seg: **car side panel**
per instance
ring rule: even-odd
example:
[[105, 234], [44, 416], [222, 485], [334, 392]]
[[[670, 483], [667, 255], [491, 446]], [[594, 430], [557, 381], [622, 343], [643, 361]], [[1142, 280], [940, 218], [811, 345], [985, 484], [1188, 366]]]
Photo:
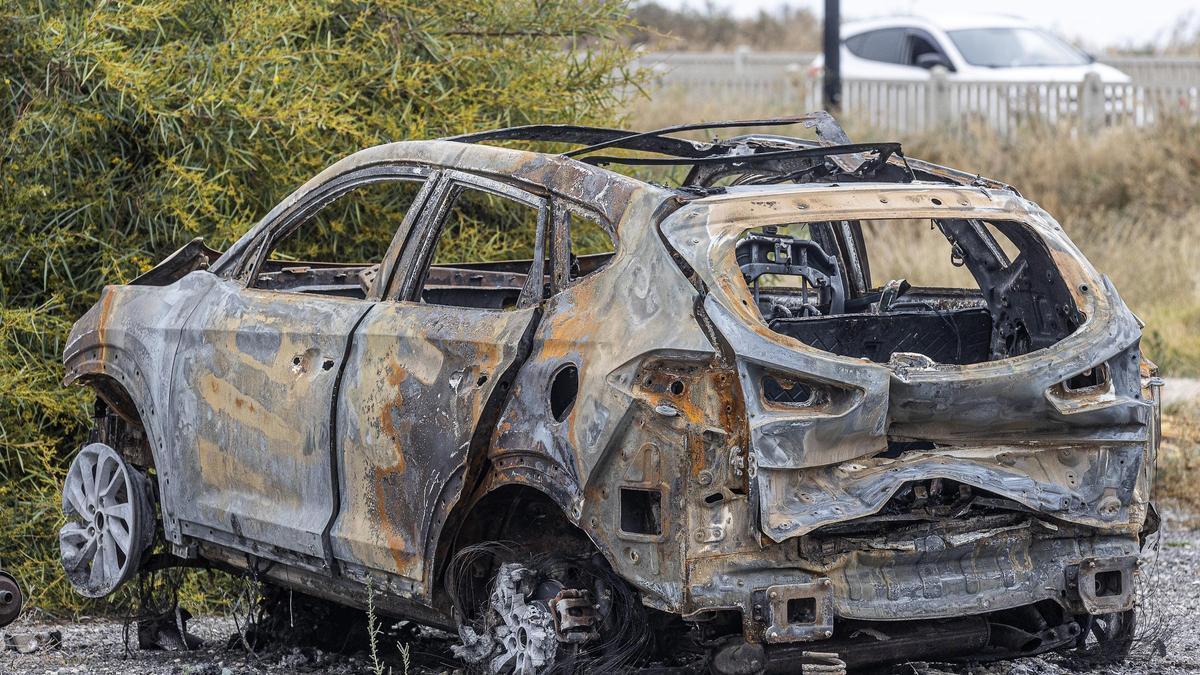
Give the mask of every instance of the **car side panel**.
[[[687, 404], [688, 396], [672, 398], [635, 383], [635, 376], [663, 379], [641, 366], [666, 360], [701, 371], [712, 361], [715, 349], [705, 336], [694, 310], [697, 293], [670, 257], [652, 222], [659, 201], [651, 194], [631, 201], [625, 217], [634, 222], [617, 224], [617, 253], [606, 267], [578, 281], [548, 300], [545, 314], [534, 336], [531, 354], [521, 370], [494, 436], [491, 461], [494, 468], [490, 488], [509, 482], [533, 484], [556, 499], [566, 514], [592, 538], [621, 574], [647, 593], [645, 600], [663, 608], [678, 607], [682, 597], [684, 524], [679, 515], [687, 482], [690, 443], [705, 423]], [[661, 535], [622, 535], [619, 529], [619, 489], [623, 485], [659, 490], [667, 523]], [[553, 418], [549, 396], [553, 376], [567, 363], [578, 367], [578, 394], [561, 423]], [[734, 380], [728, 381], [727, 391], [733, 392]]]
[[350, 330], [373, 303], [358, 300], [253, 290], [228, 280], [214, 284], [186, 325], [173, 371], [170, 415], [173, 454], [170, 459], [179, 476], [166, 487], [174, 498], [174, 516], [181, 521], [183, 533], [244, 548], [265, 545], [323, 561], [322, 533], [332, 509], [329, 420], [333, 391]]

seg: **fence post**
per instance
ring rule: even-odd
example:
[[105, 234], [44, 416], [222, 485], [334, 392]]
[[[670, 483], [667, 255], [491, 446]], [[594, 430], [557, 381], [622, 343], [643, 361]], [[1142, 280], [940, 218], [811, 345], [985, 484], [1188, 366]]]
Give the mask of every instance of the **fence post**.
[[931, 69], [930, 77], [927, 82], [926, 95], [926, 128], [942, 127], [948, 122], [951, 115], [950, 96], [947, 69], [941, 66], [936, 66]]
[[1100, 76], [1094, 72], [1089, 72], [1084, 77], [1078, 97], [1080, 110], [1079, 110], [1083, 128], [1089, 132], [1093, 132], [1103, 127], [1105, 112], [1105, 100], [1103, 86]]

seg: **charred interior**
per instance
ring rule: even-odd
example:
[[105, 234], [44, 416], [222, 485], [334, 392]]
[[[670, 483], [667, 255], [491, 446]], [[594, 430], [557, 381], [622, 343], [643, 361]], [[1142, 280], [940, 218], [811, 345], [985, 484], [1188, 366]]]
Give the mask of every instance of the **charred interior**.
[[[514, 307], [527, 281], [531, 259], [510, 261], [449, 263], [431, 265], [421, 292], [420, 302], [446, 306], [503, 309]], [[378, 272], [379, 264], [339, 264], [269, 260], [265, 262], [255, 284], [259, 289], [363, 299], [367, 297]], [[609, 253], [571, 256], [571, 273], [576, 276], [585, 276], [600, 268], [613, 256]], [[545, 274], [543, 285], [549, 287], [550, 278]]]
[[[941, 288], [913, 286], [905, 278], [873, 280], [863, 252], [863, 225], [857, 221], [819, 222], [783, 228], [768, 227], [747, 233], [737, 244], [737, 262], [762, 317], [772, 330], [828, 352], [886, 363], [897, 353], [917, 353], [938, 364], [972, 364], [1017, 356], [1052, 345], [1073, 332], [1083, 320], [1044, 242], [1018, 223], [955, 219], [939, 219], [931, 221], [948, 243], [948, 264], [965, 269], [976, 282], [977, 288]], [[998, 233], [1013, 252], [1011, 257], [994, 233]]]

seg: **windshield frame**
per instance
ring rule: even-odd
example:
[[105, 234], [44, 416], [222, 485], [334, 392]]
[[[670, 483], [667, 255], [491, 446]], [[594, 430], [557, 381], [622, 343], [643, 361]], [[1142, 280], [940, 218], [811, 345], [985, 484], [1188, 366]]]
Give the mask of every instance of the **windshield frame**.
[[[995, 26], [961, 29], [946, 31], [948, 37], [965, 62], [971, 66], [987, 68], [1058, 67], [1070, 67], [1085, 66], [1095, 62], [1092, 57], [1068, 42], [1049, 32], [1038, 28], [1023, 26]], [[982, 59], [982, 55], [976, 51], [972, 51], [972, 43], [965, 40], [968, 36], [973, 37], [980, 34], [993, 34], [1002, 32], [1016, 34], [1023, 33], [1036, 37], [1045, 46], [1055, 49], [1064, 55], [1071, 54], [1079, 60], [1069, 61], [1012, 62], [1006, 63], [992, 62]], [[1010, 45], [1017, 44], [1020, 38], [1010, 38]]]

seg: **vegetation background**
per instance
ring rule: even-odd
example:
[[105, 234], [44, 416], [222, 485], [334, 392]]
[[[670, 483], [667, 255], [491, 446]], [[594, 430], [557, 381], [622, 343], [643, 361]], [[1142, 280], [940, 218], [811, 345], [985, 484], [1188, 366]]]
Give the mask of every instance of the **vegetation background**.
[[[682, 12], [624, 0], [462, 0], [451, 2], [392, 0], [300, 0], [236, 3], [217, 0], [8, 0], [0, 10], [0, 468], [0, 563], [24, 583], [34, 604], [51, 617], [127, 608], [132, 596], [90, 604], [71, 593], [57, 562], [60, 480], [87, 431], [90, 398], [84, 389], [60, 387], [62, 343], [72, 321], [94, 302], [103, 283], [125, 283], [195, 235], [221, 249], [296, 187], [335, 159], [372, 144], [533, 122], [626, 123], [636, 127], [794, 110], [749, 110], [735, 101], [712, 101], [703, 109], [675, 105], [666, 94], [649, 100], [638, 93], [638, 76], [625, 68], [635, 46], [723, 50], [744, 44], [760, 49], [814, 50], [819, 43], [817, 18], [802, 10], [739, 20], [718, 12]], [[945, 133], [903, 139], [907, 153], [1009, 181], [1054, 214], [1099, 267], [1110, 273], [1132, 307], [1151, 323], [1147, 348], [1169, 374], [1200, 374], [1200, 127], [1179, 120], [1150, 130], [1114, 130], [1083, 138], [1060, 129], [1032, 129], [1008, 142], [969, 122]], [[334, 222], [342, 246], [366, 245], [381, 233]], [[920, 262], [929, 252], [897, 240], [891, 265], [897, 269]], [[479, 253], [496, 240], [464, 230], [461, 242]], [[1182, 27], [1172, 42], [1181, 54], [1196, 47], [1195, 33]], [[853, 137], [866, 141], [875, 135], [849, 121]], [[1188, 444], [1179, 461], [1194, 466], [1196, 454]], [[1182, 493], [1195, 484], [1172, 474]]]

